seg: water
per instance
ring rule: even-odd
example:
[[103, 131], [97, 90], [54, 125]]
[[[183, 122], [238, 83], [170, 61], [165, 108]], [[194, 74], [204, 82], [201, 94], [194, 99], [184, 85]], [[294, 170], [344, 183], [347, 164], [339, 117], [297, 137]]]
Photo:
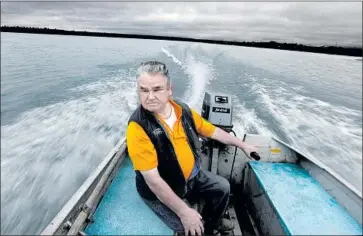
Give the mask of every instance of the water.
[[185, 101], [197, 110], [201, 108], [204, 91], [233, 93], [235, 130], [241, 138], [245, 132], [272, 135], [321, 160], [361, 191], [362, 177], [362, 61], [351, 57], [251, 48], [180, 42], [154, 41], [137, 39], [123, 39], [1, 33], [1, 221], [1, 234], [39, 234], [90, 174], [113, 146], [124, 134], [127, 119], [137, 104], [134, 76], [137, 64], [145, 60], [159, 60], [165, 62], [170, 69], [175, 97]]

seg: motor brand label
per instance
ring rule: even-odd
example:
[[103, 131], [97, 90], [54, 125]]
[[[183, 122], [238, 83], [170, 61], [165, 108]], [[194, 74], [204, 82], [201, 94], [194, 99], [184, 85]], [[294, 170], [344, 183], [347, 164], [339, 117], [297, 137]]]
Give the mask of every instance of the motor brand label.
[[230, 113], [230, 108], [225, 108], [217, 107], [213, 107], [212, 110], [213, 112], [226, 113]]

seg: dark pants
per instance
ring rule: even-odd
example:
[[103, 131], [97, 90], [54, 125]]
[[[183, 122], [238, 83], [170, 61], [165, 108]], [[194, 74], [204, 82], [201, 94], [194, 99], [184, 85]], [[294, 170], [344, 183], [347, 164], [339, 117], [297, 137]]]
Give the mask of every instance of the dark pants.
[[[226, 210], [229, 201], [230, 187], [229, 182], [224, 178], [208, 171], [200, 170], [198, 174], [192, 179], [188, 181], [188, 191], [183, 200], [187, 203], [195, 202], [201, 199], [205, 202], [205, 206], [203, 208], [202, 214], [205, 229], [216, 229], [221, 222], [223, 215]], [[184, 234], [184, 228], [178, 216], [170, 209], [159, 200], [151, 201], [144, 199], [146, 203], [161, 219], [169, 227], [176, 232]]]

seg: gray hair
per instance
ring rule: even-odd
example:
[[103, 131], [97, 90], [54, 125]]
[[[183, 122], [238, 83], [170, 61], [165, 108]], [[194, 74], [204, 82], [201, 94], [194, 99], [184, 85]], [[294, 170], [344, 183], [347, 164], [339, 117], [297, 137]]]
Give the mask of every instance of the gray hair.
[[158, 74], [164, 75], [167, 79], [167, 86], [170, 87], [170, 79], [169, 72], [165, 64], [157, 61], [148, 61], [140, 64], [137, 70], [137, 79], [141, 74], [146, 73], [151, 75]]

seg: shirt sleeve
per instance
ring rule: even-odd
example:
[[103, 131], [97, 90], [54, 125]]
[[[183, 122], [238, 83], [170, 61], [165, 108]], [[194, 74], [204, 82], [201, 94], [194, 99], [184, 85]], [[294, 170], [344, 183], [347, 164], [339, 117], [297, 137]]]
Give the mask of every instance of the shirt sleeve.
[[155, 148], [150, 139], [145, 132], [142, 127], [135, 122], [130, 122], [127, 128], [126, 133], [126, 139], [129, 155], [134, 167], [134, 170], [138, 170], [143, 171], [152, 169], [157, 167], [158, 163], [157, 158], [157, 154]]
[[206, 137], [210, 138], [213, 134], [215, 131], [216, 127], [208, 121], [206, 120], [193, 109], [191, 109], [192, 113], [196, 128], [198, 133], [205, 137]]

